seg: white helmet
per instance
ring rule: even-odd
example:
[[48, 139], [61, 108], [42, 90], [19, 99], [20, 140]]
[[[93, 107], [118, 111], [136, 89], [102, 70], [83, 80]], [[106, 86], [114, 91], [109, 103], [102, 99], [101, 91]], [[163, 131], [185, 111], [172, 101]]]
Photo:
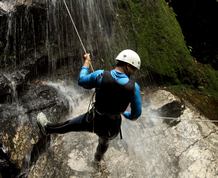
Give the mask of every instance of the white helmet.
[[116, 58], [117, 61], [122, 61], [127, 63], [133, 66], [139, 70], [140, 69], [141, 61], [139, 56], [135, 51], [128, 49], [121, 51]]

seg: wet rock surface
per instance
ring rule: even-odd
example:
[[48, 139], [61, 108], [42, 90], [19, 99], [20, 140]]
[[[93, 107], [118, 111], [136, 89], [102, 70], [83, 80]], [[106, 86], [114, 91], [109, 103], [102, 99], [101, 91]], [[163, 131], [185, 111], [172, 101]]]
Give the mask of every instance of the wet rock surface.
[[69, 106], [64, 98], [60, 96], [54, 88], [45, 85], [33, 84], [24, 89], [20, 96], [20, 98], [11, 103], [5, 103], [0, 105], [0, 141], [2, 153], [0, 156], [0, 170], [5, 171], [7, 176], [1, 175], [4, 177], [8, 177], [12, 175], [11, 170], [17, 170], [17, 173], [22, 173], [25, 175], [29, 167], [38, 157], [40, 153], [47, 143], [49, 138], [42, 136], [36, 122], [36, 115], [41, 111], [45, 113], [51, 121], [56, 121], [68, 113]]
[[[176, 103], [180, 103], [179, 99], [168, 92], [164, 90], [159, 90], [149, 94], [143, 101], [143, 112], [141, 118], [134, 122], [123, 119], [122, 129], [123, 135], [123, 140], [117, 138], [111, 142], [108, 152], [106, 153], [104, 161], [100, 165], [96, 166], [93, 161], [93, 158], [97, 144], [97, 137], [91, 133], [70, 133], [62, 135], [51, 135], [51, 144], [46, 151], [40, 156], [35, 165], [31, 166], [29, 177], [58, 177], [62, 178], [69, 177], [161, 177], [216, 177], [218, 173], [217, 164], [218, 166], [218, 153], [217, 144], [218, 138], [217, 131], [217, 127], [203, 116], [189, 104], [185, 104], [186, 106], [180, 116], [177, 119], [181, 120], [175, 125], [170, 125], [165, 123], [163, 118], [156, 111], [162, 107], [172, 105], [172, 102]], [[89, 102], [87, 98], [80, 101], [78, 105], [74, 107], [73, 117], [86, 111]]]
[[0, 74], [0, 94], [1, 100], [0, 98], [0, 103], [3, 103], [8, 100], [13, 100], [15, 93], [16, 92], [20, 92], [21, 88], [24, 86], [28, 79], [28, 74], [30, 73], [26, 70], [19, 70], [21, 71], [16, 71], [11, 74], [5, 73]]

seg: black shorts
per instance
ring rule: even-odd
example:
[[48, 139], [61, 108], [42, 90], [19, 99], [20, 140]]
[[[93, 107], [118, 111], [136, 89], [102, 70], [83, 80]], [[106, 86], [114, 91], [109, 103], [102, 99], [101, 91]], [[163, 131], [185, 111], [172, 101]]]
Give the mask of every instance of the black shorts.
[[120, 132], [121, 124], [121, 115], [115, 115], [109, 116], [111, 115], [106, 115], [102, 114], [102, 115], [95, 112], [93, 118], [89, 118], [89, 121], [91, 121], [93, 125], [93, 129], [94, 133], [95, 133], [100, 137], [104, 138], [111, 139], [115, 138]]

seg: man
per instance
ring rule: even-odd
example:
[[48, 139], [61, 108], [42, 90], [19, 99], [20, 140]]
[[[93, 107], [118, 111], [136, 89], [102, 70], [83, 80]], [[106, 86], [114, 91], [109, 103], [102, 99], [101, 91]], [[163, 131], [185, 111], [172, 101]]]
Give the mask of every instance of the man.
[[[101, 161], [105, 152], [108, 150], [109, 141], [116, 137], [120, 133], [121, 135], [121, 114], [123, 114], [125, 118], [132, 120], [136, 120], [141, 114], [141, 103], [140, 88], [138, 84], [129, 78], [132, 75], [138, 70], [140, 69], [140, 65], [141, 63], [140, 58], [137, 53], [129, 49], [120, 52], [116, 58], [117, 62], [115, 69], [110, 71], [98, 70], [89, 74], [89, 69], [91, 62], [90, 55], [85, 53], [84, 58], [84, 63], [80, 72], [78, 83], [81, 86], [87, 89], [96, 88], [96, 94], [92, 109], [86, 113], [79, 116], [75, 118], [62, 123], [53, 124], [48, 121], [43, 113], [38, 114], [37, 119], [42, 131], [47, 134], [55, 133], [59, 133], [61, 134], [73, 131], [85, 131], [92, 132], [96, 133], [99, 137], [99, 142], [96, 150], [95, 157], [95, 161]], [[125, 111], [130, 103], [130, 111]]]

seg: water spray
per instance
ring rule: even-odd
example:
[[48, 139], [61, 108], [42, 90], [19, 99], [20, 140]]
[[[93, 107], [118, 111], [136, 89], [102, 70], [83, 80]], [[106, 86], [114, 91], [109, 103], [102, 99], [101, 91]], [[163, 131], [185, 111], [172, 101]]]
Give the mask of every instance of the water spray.
[[[83, 49], [84, 53], [87, 53], [86, 49], [80, 35], [74, 21], [71, 14], [69, 9], [65, 0], [63, 0], [65, 6], [67, 11], [72, 23], [76, 33], [80, 42]], [[91, 69], [94, 73], [94, 69], [91, 63], [91, 61], [89, 62], [90, 64]]]

